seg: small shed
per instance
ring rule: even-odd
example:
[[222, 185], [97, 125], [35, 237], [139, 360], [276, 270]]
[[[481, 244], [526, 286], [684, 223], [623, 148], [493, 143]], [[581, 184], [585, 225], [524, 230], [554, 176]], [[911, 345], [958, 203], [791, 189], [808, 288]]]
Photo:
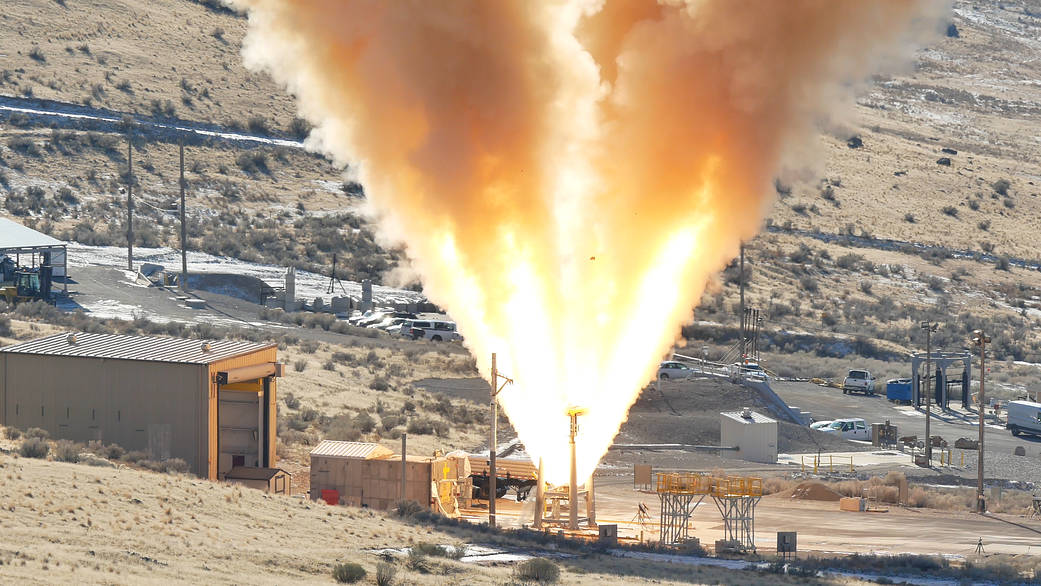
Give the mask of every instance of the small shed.
[[0, 261], [6, 256], [10, 257], [16, 266], [24, 268], [34, 268], [45, 265], [51, 267], [51, 277], [62, 279], [63, 290], [67, 292], [68, 274], [67, 243], [32, 229], [7, 218], [0, 218]]
[[743, 460], [764, 463], [777, 463], [778, 428], [777, 421], [747, 408], [739, 412], [724, 412], [720, 414], [720, 438], [721, 446], [738, 448], [736, 452], [722, 452], [723, 456], [735, 456]]
[[240, 484], [274, 494], [291, 495], [291, 474], [279, 468], [260, 468], [240, 466], [236, 466], [226, 473], [225, 480], [230, 483]]
[[[324, 440], [310, 454], [310, 497], [314, 500], [327, 497], [335, 491], [337, 495], [334, 502], [354, 506], [388, 510], [401, 500], [401, 489], [402, 457], [375, 443]], [[406, 474], [406, 489], [405, 500], [413, 500], [425, 506], [430, 506], [433, 498], [431, 487], [434, 460], [427, 458], [407, 457], [404, 463]]]

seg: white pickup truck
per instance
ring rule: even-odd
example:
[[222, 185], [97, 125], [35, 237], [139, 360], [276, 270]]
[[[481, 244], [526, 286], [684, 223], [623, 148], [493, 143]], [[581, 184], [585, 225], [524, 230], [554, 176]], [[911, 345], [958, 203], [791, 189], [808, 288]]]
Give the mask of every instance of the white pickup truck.
[[875, 395], [875, 380], [868, 370], [849, 370], [847, 375], [842, 385], [843, 393], [848, 394], [859, 392], [871, 395]]

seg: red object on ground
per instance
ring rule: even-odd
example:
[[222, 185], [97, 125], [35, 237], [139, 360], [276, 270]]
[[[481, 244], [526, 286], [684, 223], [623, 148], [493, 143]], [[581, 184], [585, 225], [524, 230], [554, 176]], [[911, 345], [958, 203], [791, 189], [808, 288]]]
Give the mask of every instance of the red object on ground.
[[339, 505], [339, 494], [338, 490], [326, 489], [321, 490], [321, 498], [329, 505]]

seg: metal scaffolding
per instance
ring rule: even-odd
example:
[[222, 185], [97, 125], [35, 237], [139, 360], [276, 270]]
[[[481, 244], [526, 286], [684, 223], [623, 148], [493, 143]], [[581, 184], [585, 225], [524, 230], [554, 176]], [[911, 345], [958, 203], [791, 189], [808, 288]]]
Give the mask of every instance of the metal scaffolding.
[[[656, 486], [661, 503], [660, 531], [660, 543], [664, 545], [677, 544], [689, 539], [689, 522], [694, 510], [707, 496], [711, 496], [720, 512], [724, 522], [725, 540], [733, 542], [740, 548], [755, 550], [754, 539], [754, 519], [755, 507], [762, 496], [762, 479], [755, 477], [721, 477], [690, 473], [657, 473]], [[700, 497], [695, 504], [695, 497]]]

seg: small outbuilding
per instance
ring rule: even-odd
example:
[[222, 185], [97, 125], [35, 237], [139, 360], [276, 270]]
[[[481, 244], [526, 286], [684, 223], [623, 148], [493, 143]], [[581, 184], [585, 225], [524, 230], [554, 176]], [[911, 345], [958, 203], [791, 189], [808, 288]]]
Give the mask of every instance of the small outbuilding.
[[777, 421], [746, 408], [739, 412], [724, 412], [720, 414], [720, 446], [725, 447], [736, 447], [737, 451], [725, 451], [720, 455], [739, 458], [743, 460], [764, 463], [776, 463], [778, 452], [778, 428]]
[[272, 468], [276, 465], [276, 381], [283, 369], [277, 361], [277, 345], [233, 340], [209, 340], [88, 333], [61, 333], [0, 349], [0, 424], [24, 429], [38, 427], [48, 431], [53, 438], [118, 444], [128, 451], [146, 451], [152, 460], [183, 459], [194, 474], [213, 480], [223, 479], [235, 467]]
[[[402, 457], [377, 444], [371, 443], [324, 440], [310, 452], [310, 495], [313, 500], [321, 498], [348, 505], [389, 511], [401, 498]], [[404, 462], [406, 477], [406, 491], [405, 500], [413, 500], [428, 507], [431, 501], [431, 459], [410, 457]]]
[[0, 262], [6, 257], [11, 258], [11, 265], [20, 268], [36, 268], [49, 265], [51, 277], [62, 279], [63, 287], [67, 292], [68, 269], [67, 243], [32, 229], [7, 218], [0, 218]]
[[239, 484], [273, 494], [291, 495], [291, 474], [279, 468], [259, 468], [236, 466], [226, 473], [225, 480], [230, 483]]

